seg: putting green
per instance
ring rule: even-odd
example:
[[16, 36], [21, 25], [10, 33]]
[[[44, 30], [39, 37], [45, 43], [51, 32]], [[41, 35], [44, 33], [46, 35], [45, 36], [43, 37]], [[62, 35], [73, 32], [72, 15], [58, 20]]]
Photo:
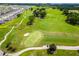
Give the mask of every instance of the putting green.
[[28, 39], [24, 39], [21, 44], [22, 45], [26, 47], [33, 47], [34, 46], [43, 39], [43, 33], [40, 31], [35, 31], [31, 33], [27, 38]]

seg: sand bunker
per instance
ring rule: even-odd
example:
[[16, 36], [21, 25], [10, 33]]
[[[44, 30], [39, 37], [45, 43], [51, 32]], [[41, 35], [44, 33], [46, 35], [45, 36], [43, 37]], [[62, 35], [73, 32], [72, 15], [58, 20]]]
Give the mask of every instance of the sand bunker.
[[25, 33], [24, 36], [27, 36], [31, 33]]

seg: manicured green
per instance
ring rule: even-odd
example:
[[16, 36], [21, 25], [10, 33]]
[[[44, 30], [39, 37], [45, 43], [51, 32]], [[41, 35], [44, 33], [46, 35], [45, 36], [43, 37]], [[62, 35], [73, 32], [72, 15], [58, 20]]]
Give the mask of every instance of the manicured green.
[[[6, 22], [6, 24], [0, 25], [0, 27], [4, 27], [3, 26], [7, 29], [9, 28], [9, 31], [14, 24], [15, 26], [18, 25], [19, 22], [23, 19], [24, 19], [21, 25], [15, 28], [12, 32], [8, 37], [7, 39], [1, 47], [1, 49], [4, 49], [2, 50], [7, 51], [7, 48], [5, 48], [8, 43], [10, 42], [12, 43], [11, 46], [16, 48], [16, 51], [18, 51], [28, 47], [41, 46], [53, 43], [57, 45], [68, 45], [75, 46], [79, 45], [79, 27], [77, 26], [73, 26], [69, 24], [68, 25], [65, 21], [66, 17], [67, 16], [63, 15], [63, 11], [61, 11], [58, 9], [47, 8], [46, 10], [47, 14], [45, 18], [44, 19], [36, 18], [35, 19], [33, 25], [29, 26], [28, 27], [27, 23], [29, 20], [29, 16], [32, 15], [32, 11], [31, 10], [27, 10], [23, 12], [21, 16], [18, 18], [14, 18], [16, 19], [9, 22]], [[42, 55], [48, 55], [46, 51], [47, 50], [43, 50], [39, 51], [30, 51], [23, 54], [21, 55], [39, 55], [37, 56]], [[79, 55], [76, 51], [64, 51], [58, 50], [56, 54], [52, 54], [55, 55]], [[4, 34], [2, 36], [0, 33], [0, 37], [3, 37], [6, 32], [8, 32], [8, 30], [3, 30], [5, 31], [0, 31]], [[27, 37], [24, 36], [25, 33], [29, 33], [31, 34]], [[39, 38], [42, 34], [43, 38]], [[33, 8], [38, 8], [36, 7], [35, 7]], [[23, 43], [24, 45], [21, 44]], [[10, 52], [9, 50], [8, 52]], [[39, 32], [36, 32], [37, 31]]]

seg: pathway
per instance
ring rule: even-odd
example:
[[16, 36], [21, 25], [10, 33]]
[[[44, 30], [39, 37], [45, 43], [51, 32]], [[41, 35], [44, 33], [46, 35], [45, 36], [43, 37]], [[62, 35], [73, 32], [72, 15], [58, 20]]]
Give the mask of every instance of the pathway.
[[[46, 46], [39, 47], [35, 47], [27, 48], [15, 53], [11, 54], [7, 54], [5, 55], [14, 56], [18, 56], [25, 52], [32, 50], [45, 50], [50, 48], [48, 47], [45, 45]], [[56, 45], [57, 49], [62, 50], [79, 50], [79, 46], [57, 46]]]
[[9, 35], [13, 30], [15, 27], [13, 26], [9, 32], [8, 31], [4, 37], [4, 39], [0, 42], [0, 46], [3, 44]]

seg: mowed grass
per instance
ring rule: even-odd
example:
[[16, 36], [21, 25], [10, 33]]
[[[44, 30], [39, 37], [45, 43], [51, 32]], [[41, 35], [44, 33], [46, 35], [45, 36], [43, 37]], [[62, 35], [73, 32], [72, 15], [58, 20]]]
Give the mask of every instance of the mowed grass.
[[[78, 37], [79, 32], [79, 28], [77, 26], [73, 26], [69, 24], [68, 24], [65, 22], [66, 16], [65, 16], [61, 13], [63, 12], [57, 9], [53, 9], [49, 8], [51, 9], [47, 9], [47, 15], [45, 19], [41, 19], [37, 18], [35, 20], [34, 25], [30, 26], [26, 26], [23, 30], [29, 32], [36, 30], [40, 30], [44, 32], [44, 34], [45, 34], [43, 40], [42, 38], [41, 43], [40, 41], [38, 46], [40, 46], [48, 44], [52, 44], [53, 43], [57, 45], [67, 45], [71, 46], [69, 45], [74, 46], [79, 45], [78, 41], [79, 43], [79, 35]], [[71, 52], [68, 51], [64, 51], [64, 54], [63, 51], [59, 50], [60, 51], [56, 51], [59, 53], [53, 55], [78, 55], [79, 55], [76, 51], [76, 54], [75, 51], [70, 51]], [[35, 53], [35, 55], [43, 55], [48, 55], [48, 54], [41, 51], [39, 54], [39, 51], [35, 52], [33, 52], [29, 55], [34, 55], [33, 53]], [[25, 53], [22, 55], [27, 55], [31, 52], [30, 51]], [[49, 34], [47, 34], [45, 33], [48, 32]], [[57, 34], [54, 33], [54, 34], [52, 32], [57, 32], [55, 33]], [[51, 35], [50, 32], [51, 33], [52, 33]], [[69, 54], [67, 53], [69, 52]], [[65, 33], [67, 34], [64, 34]], [[42, 54], [43, 53], [45, 54]]]
[[[65, 16], [61, 13], [63, 12], [57, 9], [53, 9], [49, 8], [48, 10], [47, 8], [47, 15], [45, 19], [42, 19], [36, 18], [34, 24], [32, 26], [28, 26], [26, 25], [27, 21], [25, 20], [24, 24], [23, 22], [20, 28], [23, 27], [22, 30], [24, 33], [25, 34], [27, 32], [31, 32], [36, 30], [40, 30], [41, 31], [45, 33], [43, 34], [48, 34], [44, 36], [45, 38], [41, 40], [41, 43], [39, 43], [40, 46], [44, 44], [48, 44], [53, 43], [60, 45], [79, 45], [78, 41], [79, 43], [79, 35], [78, 37], [79, 31], [79, 27], [70, 25], [71, 24], [68, 24], [65, 22], [66, 16]], [[56, 34], [54, 33], [51, 32], [56, 32]]]
[[58, 50], [53, 54], [47, 54], [47, 50], [33, 50], [26, 52], [20, 55], [21, 56], [79, 56], [79, 55], [78, 51], [74, 50], [76, 51], [72, 50]]
[[0, 25], [0, 40], [2, 40], [5, 35], [12, 27], [12, 26], [16, 26], [21, 20], [23, 16], [21, 14], [21, 17], [17, 17], [11, 20], [12, 21], [7, 21], [3, 24]]
[[[21, 18], [20, 16], [19, 18], [20, 22], [23, 18], [24, 19], [23, 23], [18, 27], [14, 30], [13, 31], [9, 36], [2, 46], [2, 49], [5, 50], [6, 50], [6, 44], [9, 44], [7, 43], [12, 42], [11, 46], [16, 48], [17, 50], [18, 51], [25, 48], [26, 47], [42, 46], [48, 44], [56, 43], [54, 44], [59, 45], [70, 45], [75, 46], [79, 45], [79, 34], [78, 36], [79, 32], [79, 27], [77, 26], [73, 26], [69, 24], [68, 24], [65, 22], [66, 16], [65, 16], [62, 14], [63, 12], [57, 9], [55, 9], [47, 8], [46, 10], [47, 14], [45, 18], [43, 19], [37, 18], [36, 17], [32, 26], [27, 26], [27, 22], [30, 20], [28, 19], [31, 14], [32, 14], [32, 11], [28, 10], [23, 13]], [[31, 53], [31, 51], [27, 52], [21, 55], [48, 55], [45, 51], [41, 50], [43, 51], [36, 51]], [[70, 52], [68, 51], [66, 52], [65, 50], [64, 54], [62, 50], [61, 52], [60, 50], [56, 52], [58, 53], [54, 55], [77, 55], [79, 54], [75, 53], [75, 51], [70, 51]], [[35, 34], [31, 34], [36, 31], [39, 31], [44, 35], [43, 38], [40, 39], [39, 37], [42, 35], [37, 33]], [[25, 32], [26, 33], [31, 33], [29, 36], [31, 37], [24, 37]], [[24, 45], [20, 45], [23, 43], [24, 43]], [[16, 23], [18, 22], [14, 20]], [[68, 54], [66, 53], [68, 52], [70, 53]]]
[[[0, 25], [1, 28], [0, 29], [1, 32], [0, 33], [1, 33], [0, 36], [1, 37], [0, 40], [2, 40], [4, 39], [4, 37], [6, 34], [7, 33], [11, 30], [12, 26], [15, 26], [17, 28], [18, 23], [19, 24], [24, 16], [23, 16], [25, 12], [25, 10], [21, 15], [21, 16], [14, 19], [5, 23], [5, 24]], [[12, 33], [7, 37], [7, 39], [1, 47], [4, 49], [7, 44], [8, 43], [10, 42], [13, 36], [13, 34], [11, 34], [16, 32], [15, 31], [17, 32], [17, 29], [15, 30], [12, 31], [14, 32], [10, 32]], [[4, 25], [5, 28], [3, 28]], [[7, 43], [5, 43], [6, 41]], [[7, 27], [6, 28], [6, 26], [7, 26]], [[4, 35], [3, 36], [3, 34], [4, 34]], [[1, 39], [1, 38], [2, 38], [3, 39]], [[10, 39], [9, 40], [9, 38], [10, 38]]]
[[[26, 15], [27, 11], [24, 11], [22, 15], [18, 18], [16, 18], [14, 21], [17, 23], [12, 26], [15, 26], [15, 28], [10, 34], [7, 38], [7, 40], [2, 44], [1, 49], [5, 51], [7, 51], [7, 48], [4, 47], [6, 47], [8, 43], [12, 43], [11, 46], [15, 48], [17, 48], [17, 50], [22, 49], [24, 47], [19, 47], [22, 40], [24, 38], [22, 30], [19, 28], [20, 24], [18, 27], [18, 24], [22, 21], [20, 20], [24, 20], [27, 16], [28, 17], [27, 13]], [[20, 21], [17, 22], [16, 20], [18, 19]], [[9, 28], [9, 30], [10, 30], [10, 29]]]
[[8, 32], [10, 28], [1, 28], [0, 31], [0, 42], [2, 40], [4, 36], [7, 32], [7, 30]]
[[[66, 16], [62, 15], [62, 11], [55, 9], [47, 9], [47, 17], [46, 15], [45, 19], [42, 19], [36, 18], [33, 25], [31, 26], [27, 26], [26, 24], [28, 20], [27, 18], [24, 22], [25, 23], [21, 23], [23, 24], [19, 27], [23, 29], [22, 30], [30, 32], [36, 30], [48, 31], [48, 32], [52, 31], [50, 32], [66, 32], [75, 33], [79, 33], [79, 28], [77, 26], [73, 26], [69, 24], [68, 24], [65, 22]], [[31, 12], [30, 10], [28, 15], [32, 13]]]
[[40, 42], [43, 38], [43, 33], [40, 31], [35, 31], [31, 33], [30, 34], [27, 38], [28, 39], [25, 38], [21, 44], [22, 45], [26, 47], [30, 47], [37, 46], [38, 42]]

